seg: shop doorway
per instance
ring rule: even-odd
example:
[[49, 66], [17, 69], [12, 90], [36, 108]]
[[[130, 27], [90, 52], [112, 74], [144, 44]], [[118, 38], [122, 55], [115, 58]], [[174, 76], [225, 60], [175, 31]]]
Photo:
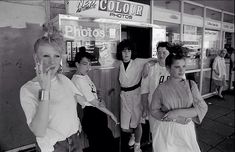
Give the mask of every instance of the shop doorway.
[[137, 57], [140, 58], [150, 58], [152, 55], [152, 49], [151, 42], [152, 44], [151, 35], [151, 28], [147, 27], [135, 27], [123, 25], [121, 27], [121, 40], [126, 39], [128, 39], [135, 43], [137, 53]]

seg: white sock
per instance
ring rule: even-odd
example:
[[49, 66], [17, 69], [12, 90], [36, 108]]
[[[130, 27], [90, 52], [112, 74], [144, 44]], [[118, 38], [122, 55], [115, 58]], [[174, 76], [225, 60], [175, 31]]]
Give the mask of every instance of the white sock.
[[136, 143], [135, 141], [135, 145], [140, 146], [140, 142]]

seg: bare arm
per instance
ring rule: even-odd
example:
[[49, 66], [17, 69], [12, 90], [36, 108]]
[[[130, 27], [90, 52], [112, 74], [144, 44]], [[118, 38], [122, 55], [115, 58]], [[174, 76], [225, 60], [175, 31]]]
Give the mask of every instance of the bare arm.
[[141, 98], [143, 109], [143, 113], [142, 114], [143, 118], [147, 117], [147, 116], [149, 112], [148, 98], [149, 93], [144, 93], [146, 94], [141, 94]]
[[43, 137], [45, 135], [47, 127], [48, 127], [49, 113], [49, 100], [45, 100], [40, 102], [39, 102], [36, 113], [29, 126], [29, 127], [31, 130], [35, 135], [35, 136], [39, 137]]
[[162, 106], [161, 101], [162, 103], [161, 99], [161, 95], [162, 97], [160, 89], [157, 88], [154, 93], [152, 99], [150, 107], [150, 113], [155, 119], [159, 120], [163, 119], [162, 118], [165, 114], [166, 113], [161, 110]]
[[95, 99], [89, 102], [89, 103], [100, 110], [101, 111], [103, 112], [112, 118], [117, 125], [118, 123], [116, 116], [110, 111], [105, 107], [104, 101], [102, 101], [100, 102], [99, 100]]
[[36, 112], [29, 126], [32, 131], [37, 137], [41, 137], [45, 136], [46, 130], [48, 126], [49, 116], [49, 106], [50, 96], [51, 78], [51, 67], [48, 67], [45, 71], [44, 73], [43, 68], [43, 61], [42, 59], [40, 64], [38, 63], [36, 67], [36, 72], [38, 81], [41, 87], [45, 94], [44, 93], [44, 98], [40, 99], [38, 99], [42, 101], [39, 101], [38, 106], [36, 110]]

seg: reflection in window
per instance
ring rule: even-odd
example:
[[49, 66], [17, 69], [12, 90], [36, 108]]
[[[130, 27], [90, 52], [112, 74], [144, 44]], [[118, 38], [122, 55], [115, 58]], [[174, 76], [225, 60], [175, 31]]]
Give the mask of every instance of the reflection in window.
[[204, 36], [205, 36], [204, 40], [203, 53], [204, 61], [203, 59], [204, 66], [203, 64], [204, 68], [208, 68], [212, 66], [211, 65], [213, 61], [213, 60], [216, 56], [219, 49], [220, 39], [220, 32], [215, 30], [205, 30]]
[[199, 27], [188, 25], [184, 25], [183, 28], [183, 46], [188, 48], [189, 50], [189, 60], [187, 62], [187, 68], [190, 69], [196, 69], [200, 68], [200, 60], [201, 56], [202, 38], [202, 33], [203, 29]]

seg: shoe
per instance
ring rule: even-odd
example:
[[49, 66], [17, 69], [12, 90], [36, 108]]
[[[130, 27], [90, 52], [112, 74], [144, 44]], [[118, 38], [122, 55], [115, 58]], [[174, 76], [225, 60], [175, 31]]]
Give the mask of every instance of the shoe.
[[134, 145], [134, 152], [142, 152], [141, 148], [140, 150], [140, 145]]
[[217, 96], [221, 99], [223, 99], [225, 98], [221, 95], [219, 95]]
[[135, 136], [133, 135], [132, 134], [128, 144], [129, 146], [133, 146], [135, 143]]

